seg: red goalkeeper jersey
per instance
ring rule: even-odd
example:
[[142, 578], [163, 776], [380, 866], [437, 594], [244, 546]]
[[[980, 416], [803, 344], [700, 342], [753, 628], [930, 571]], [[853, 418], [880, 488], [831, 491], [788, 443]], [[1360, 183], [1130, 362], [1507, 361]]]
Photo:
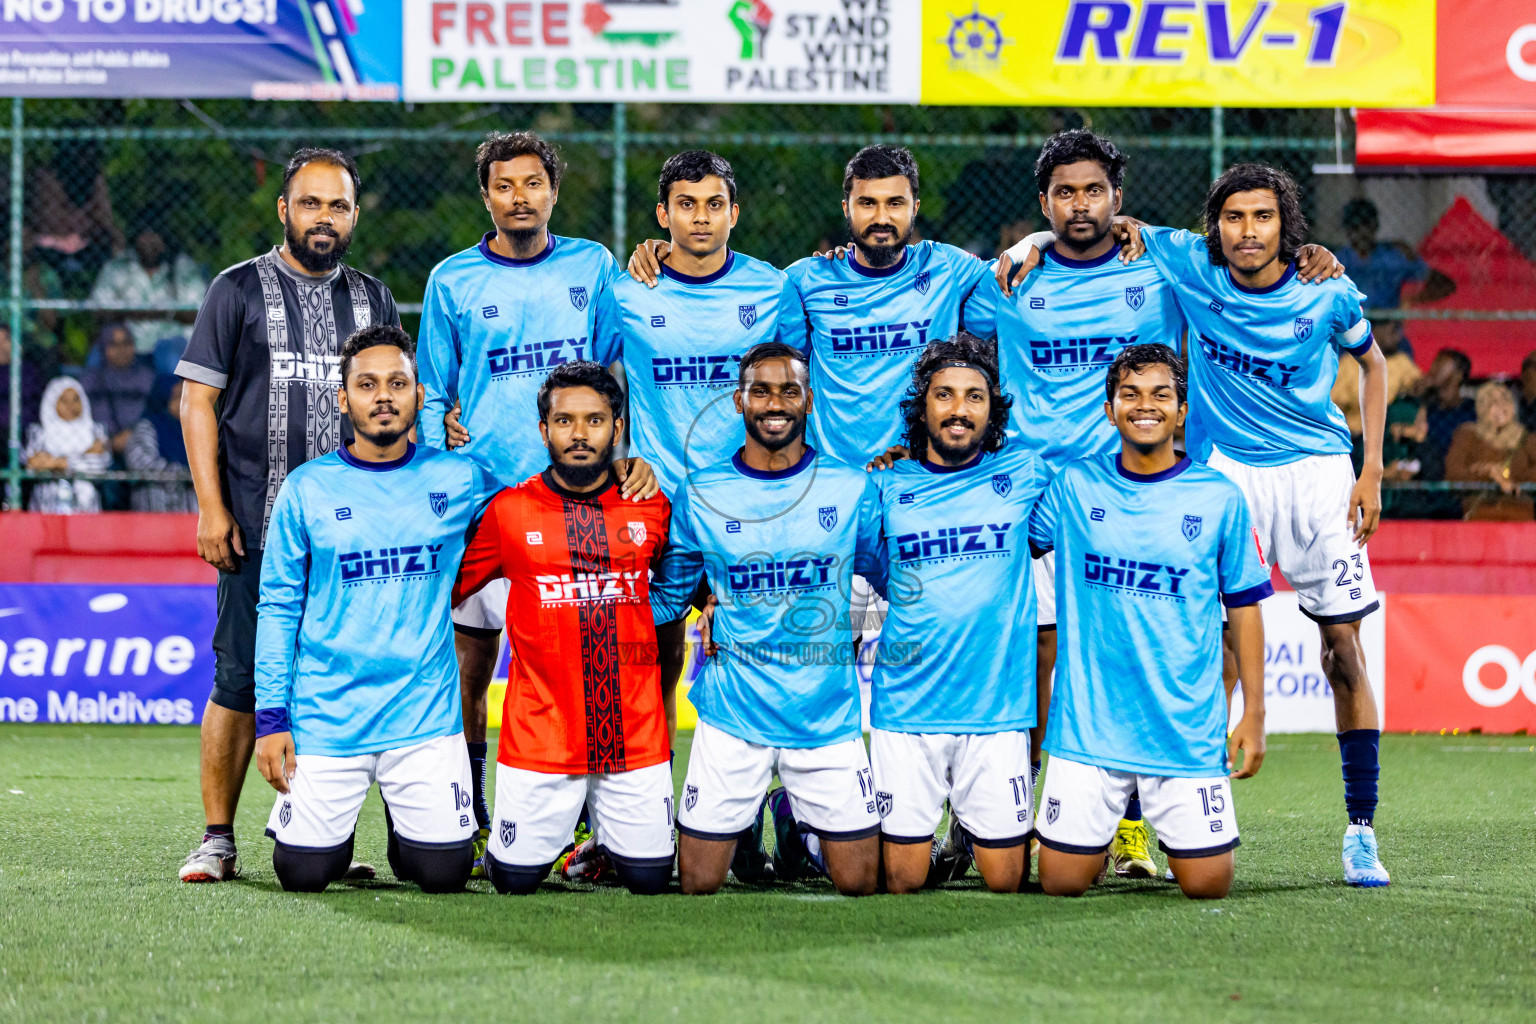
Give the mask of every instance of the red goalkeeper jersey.
[[559, 488], [547, 470], [494, 497], [466, 549], [453, 598], [456, 603], [503, 575], [511, 582], [506, 617], [511, 653], [498, 752], [498, 763], [545, 773], [580, 774], [619, 772], [667, 762], [669, 750], [649, 592], [649, 572], [666, 542], [671, 505], [661, 493], [640, 502], [625, 501], [612, 483], [600, 492], [580, 496]]

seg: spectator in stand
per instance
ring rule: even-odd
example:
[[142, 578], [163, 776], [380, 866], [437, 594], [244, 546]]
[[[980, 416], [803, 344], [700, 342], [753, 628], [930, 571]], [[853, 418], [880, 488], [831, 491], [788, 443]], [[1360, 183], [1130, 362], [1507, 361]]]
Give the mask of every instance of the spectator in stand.
[[[9, 324], [0, 324], [0, 437], [9, 440], [11, 417], [10, 377], [12, 360], [19, 356], [14, 350]], [[41, 373], [33, 363], [23, 359], [21, 366], [21, 399], [18, 420], [19, 427], [33, 421], [36, 416], [43, 385]]]
[[[1342, 215], [1343, 227], [1350, 243], [1339, 250], [1337, 257], [1357, 287], [1366, 294], [1366, 310], [1392, 310], [1445, 299], [1456, 291], [1456, 283], [1445, 274], [1432, 268], [1403, 242], [1378, 242], [1379, 214], [1374, 202], [1362, 197], [1351, 200], [1345, 205]], [[1405, 298], [1402, 293], [1404, 285], [1411, 282], [1422, 285], [1413, 296]], [[1400, 348], [1411, 358], [1414, 350], [1411, 341], [1404, 336], [1400, 341]]]
[[[137, 353], [151, 354], [160, 340], [171, 337], [186, 339], [189, 325], [195, 320], [195, 310], [170, 313], [165, 311], [176, 304], [200, 304], [208, 284], [192, 259], [184, 253], [171, 254], [164, 238], [153, 228], [145, 227], [134, 235], [132, 251], [118, 254], [103, 266], [90, 296], [91, 300], [107, 310], [122, 310], [121, 317], [129, 322]], [[161, 307], [156, 309], [134, 311], [132, 307]]]
[[138, 422], [143, 418], [147, 399], [155, 381], [154, 371], [137, 357], [134, 338], [124, 323], [110, 323], [101, 330], [90, 366], [82, 374], [80, 380], [91, 402], [96, 420], [108, 433], [112, 455], [119, 456], [123, 454]]
[[1478, 389], [1475, 402], [1476, 420], [1457, 427], [1445, 463], [1446, 479], [1460, 481], [1494, 481], [1502, 493], [1481, 492], [1466, 496], [1463, 501], [1464, 518], [1470, 520], [1531, 521], [1536, 505], [1530, 495], [1515, 495], [1516, 484], [1536, 481], [1536, 435], [1526, 429], [1517, 418], [1518, 409], [1514, 394], [1503, 383], [1487, 382]]
[[[1402, 335], [1400, 322], [1392, 319], [1383, 319], [1374, 323], [1374, 337], [1386, 360], [1387, 398], [1389, 406], [1405, 394], [1411, 393], [1423, 375], [1409, 355], [1401, 350]], [[1355, 359], [1340, 359], [1337, 378], [1331, 394], [1332, 400], [1343, 413], [1352, 436], [1353, 455], [1357, 476], [1363, 463], [1363, 426], [1360, 396], [1360, 365]]]
[[108, 184], [102, 168], [104, 158], [100, 142], [86, 139], [71, 145], [57, 144], [53, 156], [36, 170], [26, 197], [32, 228], [29, 256], [55, 270], [65, 289], [77, 293], [88, 288], [93, 276], [112, 253], [122, 250], [124, 237], [114, 218]]
[[188, 475], [186, 482], [155, 482], [135, 485], [131, 495], [131, 510], [143, 512], [196, 512], [198, 508], [188, 469], [189, 464], [180, 421], [180, 404], [183, 386], [181, 378], [163, 375], [156, 379], [144, 416], [133, 429], [125, 454], [125, 461], [130, 470], [145, 472], [179, 471]]
[[[36, 242], [35, 234], [30, 228], [24, 229], [23, 240], [24, 265], [22, 283], [25, 294], [32, 300], [58, 300], [66, 297], [63, 280], [58, 271], [48, 263], [35, 257]], [[34, 309], [24, 312], [22, 328], [23, 337], [33, 344], [50, 349], [56, 347], [60, 340], [60, 311], [53, 309]]]
[[[108, 468], [111, 459], [105, 430], [92, 420], [89, 401], [78, 381], [69, 377], [58, 377], [48, 384], [40, 403], [39, 421], [31, 426], [22, 455], [28, 470], [78, 473], [100, 472]], [[54, 514], [89, 513], [100, 511], [100, 500], [95, 487], [89, 481], [65, 479], [36, 483], [28, 510]]]
[[1520, 408], [1520, 420], [1527, 430], [1536, 431], [1536, 349], [1526, 355], [1521, 365], [1519, 392]]
[[[1336, 253], [1338, 260], [1343, 263], [1350, 278], [1366, 295], [1366, 306], [1371, 309], [1392, 309], [1441, 300], [1456, 292], [1456, 283], [1443, 273], [1432, 268], [1405, 244], [1400, 242], [1378, 243], [1379, 217], [1375, 204], [1368, 199], [1356, 198], [1345, 205], [1342, 216], [1343, 226], [1349, 243]], [[1411, 282], [1423, 285], [1415, 295], [1405, 300], [1402, 294], [1403, 285]]]
[[1457, 427], [1476, 419], [1475, 403], [1464, 394], [1463, 387], [1471, 372], [1471, 360], [1463, 351], [1446, 348], [1437, 353], [1433, 360], [1428, 374], [1421, 382], [1426, 420], [1426, 435], [1421, 448], [1422, 467], [1419, 479], [1444, 480], [1445, 458]]
[[[1426, 414], [1420, 402], [1410, 393], [1404, 393], [1388, 406], [1383, 447], [1384, 482], [1418, 480], [1422, 465], [1420, 449], [1427, 432]], [[1434, 518], [1441, 502], [1435, 496], [1416, 491], [1396, 489], [1389, 486], [1383, 488], [1383, 515], [1398, 518]]]

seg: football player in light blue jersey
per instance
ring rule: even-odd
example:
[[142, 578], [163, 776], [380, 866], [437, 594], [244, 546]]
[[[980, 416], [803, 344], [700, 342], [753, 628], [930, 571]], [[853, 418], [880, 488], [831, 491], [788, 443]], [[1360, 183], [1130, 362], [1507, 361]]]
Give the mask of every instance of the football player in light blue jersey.
[[[1238, 834], [1228, 774], [1241, 750], [1244, 762], [1230, 777], [1247, 778], [1258, 772], [1264, 753], [1264, 638], [1259, 602], [1273, 591], [1243, 494], [1227, 477], [1174, 451], [1174, 434], [1187, 415], [1185, 371], [1176, 353], [1165, 345], [1138, 345], [1123, 350], [1109, 369], [1104, 407], [1123, 439], [1119, 453], [1093, 455], [1066, 465], [1037, 505], [1029, 530], [1032, 545], [1055, 551], [1062, 652], [1045, 743], [1050, 755], [1036, 820], [1041, 846], [1039, 878], [1049, 895], [1081, 895], [1101, 871], [1122, 810], [1133, 792], [1138, 792], [1181, 889], [1192, 898], [1223, 898], [1231, 887]], [[1222, 605], [1226, 606], [1244, 695], [1244, 713], [1228, 739], [1228, 704], [1222, 680]]]
[[[1252, 163], [1229, 168], [1212, 186], [1206, 203], [1206, 236], [1163, 228], [1139, 227], [1148, 252], [1170, 278], [1190, 326], [1189, 353], [1193, 418], [1188, 449], [1236, 481], [1247, 497], [1264, 550], [1297, 594], [1302, 610], [1320, 626], [1322, 666], [1333, 690], [1348, 819], [1342, 853], [1345, 879], [1351, 885], [1380, 888], [1391, 881], [1380, 861], [1373, 825], [1379, 775], [1379, 718], [1360, 639], [1360, 620], [1379, 607], [1365, 545], [1379, 524], [1387, 366], [1362, 313], [1363, 296], [1346, 277], [1304, 289], [1293, 265], [1306, 230], [1296, 185], [1284, 172]], [[1350, 432], [1330, 396], [1342, 352], [1360, 362], [1365, 462], [1358, 481], [1352, 468]]]
[[811, 417], [811, 440], [836, 458], [858, 463], [901, 441], [905, 433], [897, 398], [907, 386], [914, 363], [928, 342], [952, 337], [960, 326], [960, 309], [987, 274], [987, 265], [968, 251], [929, 240], [911, 242], [919, 209], [919, 169], [911, 152], [901, 146], [868, 145], [845, 165], [843, 210], [852, 244], [845, 258], [808, 257], [793, 264], [787, 271], [804, 304], [812, 388], [820, 398]]
[[533, 133], [521, 132], [491, 136], [478, 150], [476, 160], [482, 197], [494, 227], [475, 245], [444, 260], [431, 271], [423, 302], [419, 358], [427, 398], [419, 429], [423, 444], [448, 448], [444, 419], [455, 406], [468, 439], [462, 450], [494, 473], [504, 486], [513, 486], [543, 469], [548, 456], [527, 412], [550, 369], [563, 363], [591, 358], [595, 306], [620, 271], [608, 249], [590, 240], [552, 235], [547, 226], [557, 200], [564, 163], [552, 147]]
[[371, 783], [377, 782], [386, 806], [390, 864], [396, 875], [431, 892], [460, 891], [471, 873], [474, 824], [470, 806], [470, 765], [463, 740], [458, 678], [449, 617], [451, 591], [468, 533], [499, 486], [478, 464], [407, 440], [422, 399], [409, 336], [397, 326], [379, 325], [355, 333], [342, 348], [337, 405], [353, 426], [355, 442], [292, 471], [278, 494], [267, 539], [256, 639], [257, 767], [280, 794], [268, 823], [278, 881], [288, 890], [320, 891], [347, 872], [357, 817]]
[[674, 494], [689, 472], [724, 462], [742, 445], [742, 421], [732, 404], [742, 354], [762, 341], [783, 340], [797, 346], [803, 344], [803, 313], [783, 271], [729, 248], [729, 237], [738, 217], [737, 186], [731, 164], [712, 152], [690, 151], [673, 155], [661, 169], [656, 217], [672, 241], [654, 290], [622, 274], [598, 301], [592, 357], [601, 364], [622, 363], [629, 389], [632, 446], [654, 469], [664, 493]]
[[959, 847], [967, 846], [989, 890], [1015, 892], [1028, 873], [1028, 841], [1033, 823], [1030, 728], [1036, 723], [1034, 576], [1027, 535], [1030, 515], [1049, 478], [1045, 463], [1029, 448], [1004, 442], [1011, 401], [1000, 388], [990, 344], [965, 333], [928, 346], [917, 363], [902, 408], [907, 424], [905, 445], [911, 456], [874, 475], [881, 499], [890, 604], [875, 657], [871, 706], [871, 750], [888, 891], [915, 892], [931, 879], [930, 845], [948, 799]]
[[[493, 133], [476, 151], [476, 166], [482, 199], [494, 226], [476, 245], [448, 258], [432, 270], [424, 296], [418, 356], [427, 401], [418, 425], [423, 444], [467, 454], [508, 487], [544, 469], [549, 459], [531, 412], [536, 407], [538, 390], [553, 366], [591, 358], [595, 306], [619, 272], [612, 255], [595, 241], [553, 235], [548, 229], [565, 164], [550, 144], [531, 132]], [[474, 771], [474, 810], [478, 824], [477, 859], [489, 837], [489, 813], [485, 799], [487, 692], [495, 666], [505, 617], [507, 582], [499, 579], [464, 601], [453, 612], [464, 708], [465, 734]], [[649, 497], [657, 489], [649, 468], [629, 459], [614, 462], [625, 496]]]
[[[654, 290], [622, 274], [597, 302], [593, 359], [603, 364], [622, 363], [629, 390], [629, 425], [632, 448], [653, 467], [664, 493], [675, 496], [688, 472], [726, 462], [743, 444], [742, 419], [732, 404], [741, 356], [756, 344], [785, 335], [796, 347], [803, 342], [803, 317], [798, 298], [781, 270], [728, 248], [729, 237], [738, 215], [736, 180], [730, 164], [716, 154], [692, 150], [671, 156], [661, 168], [656, 219], [670, 234], [671, 246]], [[676, 731], [675, 687], [683, 668], [684, 619], [664, 626], [658, 633], [660, 668], [670, 734]]]
[[702, 574], [718, 600], [710, 638], [716, 649], [690, 693], [699, 715], [678, 816], [680, 881], [684, 893], [711, 893], [721, 887], [740, 845], [744, 862], [761, 858], [763, 805], [775, 769], [784, 785], [769, 796], [776, 832], [775, 864], [779, 878], [793, 881], [808, 859], [848, 896], [872, 893], [877, 882], [879, 824], [869, 762], [861, 736], [859, 691], [846, 626], [853, 572], [881, 581], [878, 492], [865, 470], [831, 459], [806, 444], [804, 432], [813, 401], [804, 357], [793, 347], [769, 341], [744, 354], [734, 403], [744, 420], [744, 445], [727, 462], [691, 473], [674, 500], [670, 545], [650, 586], [655, 622], [673, 621], [683, 614]]

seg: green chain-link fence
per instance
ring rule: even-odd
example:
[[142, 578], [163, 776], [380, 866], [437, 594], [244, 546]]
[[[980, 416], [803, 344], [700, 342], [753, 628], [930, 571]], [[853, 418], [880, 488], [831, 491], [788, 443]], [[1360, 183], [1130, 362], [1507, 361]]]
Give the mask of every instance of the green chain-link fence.
[[[1053, 131], [1086, 123], [1113, 138], [1129, 155], [1124, 209], [1149, 222], [1196, 227], [1212, 174], [1238, 160], [1257, 159], [1283, 167], [1297, 177], [1319, 241], [1344, 245], [1344, 208], [1350, 199], [1373, 198], [1384, 235], [1415, 247], [1457, 196], [1464, 196], [1528, 258], [1536, 254], [1536, 176], [1352, 178], [1352, 119], [1335, 110], [1105, 109], [609, 105], [391, 105], [162, 101], [11, 101], [10, 131], [0, 138], [9, 187], [3, 190], [12, 333], [22, 338], [9, 369], [7, 503], [17, 508], [24, 481], [48, 476], [26, 471], [20, 456], [37, 382], [86, 363], [101, 325], [147, 309], [102, 308], [90, 298], [106, 262], [147, 228], [161, 235], [198, 283], [280, 241], [275, 205], [283, 161], [299, 145], [332, 145], [356, 154], [363, 179], [362, 210], [349, 263], [386, 281], [412, 328], [429, 271], [442, 258], [473, 243], [489, 226], [474, 176], [473, 151], [487, 130], [532, 127], [558, 143], [569, 166], [551, 229], [606, 241], [622, 258], [636, 241], [659, 233], [653, 215], [656, 175], [665, 157], [683, 148], [714, 148], [735, 165], [742, 208], [732, 246], [781, 266], [846, 237], [840, 205], [843, 164], [858, 147], [877, 140], [911, 146], [923, 170], [919, 233], [989, 256], [1042, 223], [1030, 172], [1040, 144]], [[1499, 311], [1433, 315], [1518, 321], [1536, 318], [1536, 294]], [[154, 309], [189, 316], [195, 301]], [[121, 480], [145, 479], [118, 469]]]

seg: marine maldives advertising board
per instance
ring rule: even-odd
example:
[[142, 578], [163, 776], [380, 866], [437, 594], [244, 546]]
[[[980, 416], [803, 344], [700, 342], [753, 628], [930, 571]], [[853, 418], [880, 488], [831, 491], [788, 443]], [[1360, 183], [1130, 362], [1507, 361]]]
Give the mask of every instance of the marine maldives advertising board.
[[199, 721], [212, 682], [215, 587], [205, 586], [0, 584], [0, 722], [47, 723], [190, 724]]

